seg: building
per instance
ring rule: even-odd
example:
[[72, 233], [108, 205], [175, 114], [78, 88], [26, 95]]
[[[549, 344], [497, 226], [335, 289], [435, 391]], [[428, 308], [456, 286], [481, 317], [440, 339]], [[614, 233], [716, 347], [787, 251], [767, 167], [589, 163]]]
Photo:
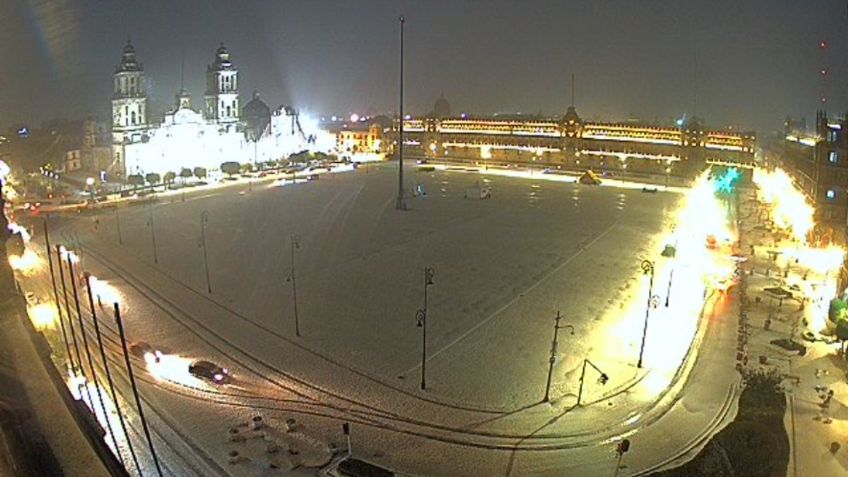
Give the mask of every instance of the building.
[[216, 49], [213, 62], [207, 65], [203, 112], [192, 109], [190, 93], [183, 88], [176, 94], [173, 108], [158, 122], [151, 121], [147, 114], [147, 99], [145, 91], [145, 70], [137, 58], [134, 46], [129, 41], [124, 48], [121, 60], [113, 75], [114, 90], [112, 102], [112, 154], [107, 166], [107, 174], [125, 179], [128, 175], [164, 174], [168, 172], [179, 173], [181, 169], [201, 167], [208, 170], [217, 170], [223, 162], [233, 162], [256, 164], [282, 159], [295, 152], [315, 148], [316, 138], [320, 133], [311, 121], [303, 128], [296, 109], [286, 106], [281, 106], [273, 110], [260, 100], [258, 94], [241, 111], [239, 96], [239, 71], [231, 58], [230, 52], [223, 43]]
[[528, 164], [580, 171], [590, 169], [597, 171], [668, 175], [690, 177], [704, 169], [707, 163], [720, 164], [729, 163], [750, 166], [754, 163], [756, 136], [751, 132], [708, 130], [696, 122], [690, 122], [679, 127], [644, 124], [584, 121], [571, 105], [560, 118], [527, 117], [518, 115], [489, 117], [441, 116], [451, 110], [442, 96], [429, 116], [404, 119], [404, 150], [415, 156], [494, 164]]
[[785, 123], [782, 154], [778, 154], [783, 167], [815, 207], [814, 219], [819, 228], [825, 228], [820, 233], [831, 234], [839, 240], [844, 240], [848, 218], [848, 133], [848, 122], [847, 118], [829, 119], [823, 111], [816, 115], [815, 130], [812, 134], [791, 120]]

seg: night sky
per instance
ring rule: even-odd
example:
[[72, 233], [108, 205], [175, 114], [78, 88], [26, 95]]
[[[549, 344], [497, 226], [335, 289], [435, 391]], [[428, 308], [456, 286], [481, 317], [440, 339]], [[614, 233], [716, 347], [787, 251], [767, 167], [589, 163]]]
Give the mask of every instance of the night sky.
[[[827, 110], [840, 114], [848, 108], [848, 13], [845, 0], [752, 0], [436, 1], [363, 1], [85, 0], [0, 0], [0, 127], [57, 117], [75, 119], [90, 113], [108, 117], [112, 73], [128, 36], [132, 38], [147, 74], [152, 110], [162, 112], [170, 106], [180, 85], [180, 66], [184, 57], [185, 77], [195, 109], [202, 104], [205, 69], [221, 40], [227, 44], [239, 69], [243, 103], [258, 89], [271, 108], [286, 103], [317, 114], [392, 112], [397, 108], [398, 14], [406, 16], [406, 102], [409, 113], [425, 113], [443, 92], [456, 112], [484, 113], [509, 112], [561, 114], [570, 102], [570, 74], [577, 75], [577, 111], [586, 118], [613, 120], [635, 117], [663, 121], [693, 112], [713, 126], [733, 125], [762, 131], [778, 128], [787, 114], [812, 116], [819, 105], [821, 67], [829, 67]], [[829, 42], [825, 53], [817, 47], [820, 39]]]

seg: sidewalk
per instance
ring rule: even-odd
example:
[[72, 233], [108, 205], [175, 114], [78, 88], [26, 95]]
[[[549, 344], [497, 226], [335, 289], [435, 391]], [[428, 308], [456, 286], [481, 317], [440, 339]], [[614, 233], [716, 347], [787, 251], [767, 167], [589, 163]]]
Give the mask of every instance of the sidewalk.
[[[804, 340], [801, 335], [807, 328], [806, 323], [816, 322], [812, 314], [826, 312], [827, 303], [816, 296], [817, 285], [830, 279], [770, 251], [783, 248], [788, 249], [787, 242], [757, 223], [755, 206], [751, 202], [740, 214], [751, 218], [744, 224], [756, 252], [748, 264], [750, 269], [748, 296], [749, 304], [747, 334], [747, 368], [752, 369], [777, 370], [785, 377], [783, 385], [786, 392], [787, 408], [784, 423], [790, 445], [790, 452], [787, 477], [845, 475], [848, 470], [848, 410], [845, 404], [848, 400], [848, 384], [845, 379], [848, 368], [845, 360], [837, 355], [839, 345]], [[829, 387], [835, 393], [829, 407], [832, 423], [824, 423], [817, 385]], [[793, 291], [793, 297], [780, 301], [765, 293], [763, 288], [781, 286]], [[806, 353], [802, 355], [771, 343], [778, 339], [791, 340], [806, 346]], [[834, 453], [829, 450], [832, 442], [837, 442], [841, 447]]]
[[[29, 318], [21, 311], [23, 306], [14, 300], [22, 300], [14, 291], [13, 279], [7, 265], [0, 267], [0, 281], [3, 285], [4, 295], [0, 304], [0, 331], [0, 353], [11, 374], [16, 377], [26, 395], [19, 396], [16, 404], [22, 407], [37, 428], [26, 430], [34, 436], [42, 434], [66, 476], [105, 477], [110, 475], [78, 426], [60, 393], [47, 371], [36, 347], [23, 325], [23, 321]], [[0, 472], [4, 468], [0, 458]], [[49, 456], [40, 456], [44, 459]]]

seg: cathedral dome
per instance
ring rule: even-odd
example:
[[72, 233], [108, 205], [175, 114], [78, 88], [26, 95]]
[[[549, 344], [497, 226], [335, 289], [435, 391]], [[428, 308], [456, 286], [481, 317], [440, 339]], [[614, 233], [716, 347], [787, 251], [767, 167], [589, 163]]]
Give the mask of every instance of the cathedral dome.
[[271, 117], [271, 112], [269, 107], [261, 100], [258, 92], [254, 92], [253, 97], [242, 109], [241, 117], [245, 123], [245, 132], [250, 140], [255, 140], [262, 136], [270, 123]]
[[451, 112], [451, 108], [449, 102], [445, 98], [443, 93], [439, 99], [435, 102], [433, 110], [433, 116], [437, 118], [442, 118], [449, 117]]

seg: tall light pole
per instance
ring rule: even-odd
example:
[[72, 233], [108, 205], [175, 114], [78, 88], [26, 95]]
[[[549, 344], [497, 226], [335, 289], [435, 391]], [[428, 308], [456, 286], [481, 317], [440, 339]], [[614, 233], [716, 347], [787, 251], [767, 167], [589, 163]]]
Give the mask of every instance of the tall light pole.
[[570, 328], [570, 335], [574, 335], [574, 329], [573, 325], [568, 324], [561, 326], [559, 324], [561, 317], [560, 312], [558, 309], [555, 319], [554, 333], [550, 352], [549, 363], [549, 368], [547, 378], [545, 394], [542, 402], [549, 402], [553, 368], [556, 361], [556, 357], [558, 344], [558, 330], [561, 328]]
[[137, 408], [137, 410], [153, 461], [159, 477], [163, 476], [162, 470], [153, 444], [147, 421], [144, 414], [133, 371], [129, 356], [129, 353], [120, 312], [119, 303], [114, 303], [114, 315], [116, 322], [122, 347], [123, 354], [128, 376], [131, 386]]
[[300, 337], [299, 319], [298, 314], [297, 302], [296, 283], [295, 260], [295, 249], [300, 247], [299, 238], [297, 235], [291, 235], [291, 273], [287, 281], [290, 281], [292, 285], [293, 302], [293, 306], [296, 336]]
[[[46, 253], [48, 258], [49, 268], [55, 303], [58, 316], [63, 339], [66, 348], [67, 358], [72, 370], [74, 370], [75, 366], [70, 347], [67, 331], [65, 327], [59, 300], [52, 258], [52, 254], [49, 237], [48, 220], [45, 216], [44, 226]], [[61, 268], [61, 259], [58, 264]], [[71, 320], [69, 316], [67, 320]]]
[[431, 266], [424, 269], [424, 306], [416, 312], [416, 318], [417, 326], [422, 328], [422, 350], [421, 377], [420, 388], [425, 391], [426, 387], [426, 342], [428, 303], [428, 287], [434, 284], [433, 280], [434, 270]]
[[123, 245], [122, 238], [121, 228], [120, 221], [120, 217], [117, 205], [114, 210], [115, 212], [116, 228], [119, 245]]
[[[56, 245], [57, 257], [57, 266], [59, 271], [65, 304], [66, 314], [68, 318], [68, 323], [71, 333], [72, 342], [74, 347], [77, 367], [74, 371], [75, 377], [78, 373], [87, 382], [86, 375], [82, 361], [79, 345], [73, 323], [66, 282], [64, 276], [62, 261], [62, 246]], [[88, 386], [84, 387], [89, 398], [89, 402], [93, 404]], [[72, 276], [68, 279], [73, 280]], [[82, 392], [79, 393], [82, 397]]]
[[208, 293], [212, 293], [211, 283], [208, 262], [205, 228], [208, 221], [208, 211], [204, 210], [201, 214], [201, 246], [203, 250], [203, 254], [207, 286]]
[[399, 87], [399, 115], [398, 138], [398, 193], [396, 201], [396, 210], [407, 210], [403, 185], [403, 134], [404, 128], [403, 93], [404, 41], [404, 24], [405, 20], [403, 16], [399, 16], [400, 34], [400, 64]]
[[[104, 371], [118, 418], [121, 427], [126, 438], [127, 446], [139, 475], [142, 475], [141, 468], [130, 437], [127, 429], [125, 420], [121, 411], [120, 402], [116, 391], [108, 362], [96, 312], [94, 305], [94, 301], [91, 286], [91, 275], [87, 270], [84, 274], [90, 309], [96, 337]], [[119, 458], [123, 462], [118, 444], [114, 434], [112, 434], [115, 445], [116, 452]]]
[[[77, 277], [75, 276], [73, 262], [69, 253], [67, 259], [67, 263], [69, 271], [79, 326], [88, 366], [91, 373], [93, 382], [103, 416], [108, 432], [112, 437], [115, 449], [122, 466], [126, 467], [120, 454], [118, 443], [112, 426], [110, 417], [107, 411], [101, 388], [88, 342], [87, 334], [85, 330], [83, 316], [82, 316], [77, 285]], [[94, 402], [91, 402], [92, 413], [96, 416], [97, 413]]]
[[642, 366], [648, 323], [652, 297], [652, 290], [654, 274], [654, 263], [648, 260], [643, 260], [641, 263], [641, 268], [644, 275], [649, 275], [649, 288], [647, 296], [645, 315], [642, 338], [640, 349], [639, 358], [637, 364], [637, 368], [641, 368]]
[[154, 263], [158, 264], [158, 258], [155, 232], [153, 211], [153, 207], [152, 202], [149, 206], [149, 216], [148, 225], [150, 228], [151, 232], [152, 246], [154, 259]]
[[674, 268], [671, 268], [669, 274], [669, 278], [666, 297], [665, 303], [665, 307], [669, 307], [670, 299], [670, 291], [671, 289], [673, 276]]

